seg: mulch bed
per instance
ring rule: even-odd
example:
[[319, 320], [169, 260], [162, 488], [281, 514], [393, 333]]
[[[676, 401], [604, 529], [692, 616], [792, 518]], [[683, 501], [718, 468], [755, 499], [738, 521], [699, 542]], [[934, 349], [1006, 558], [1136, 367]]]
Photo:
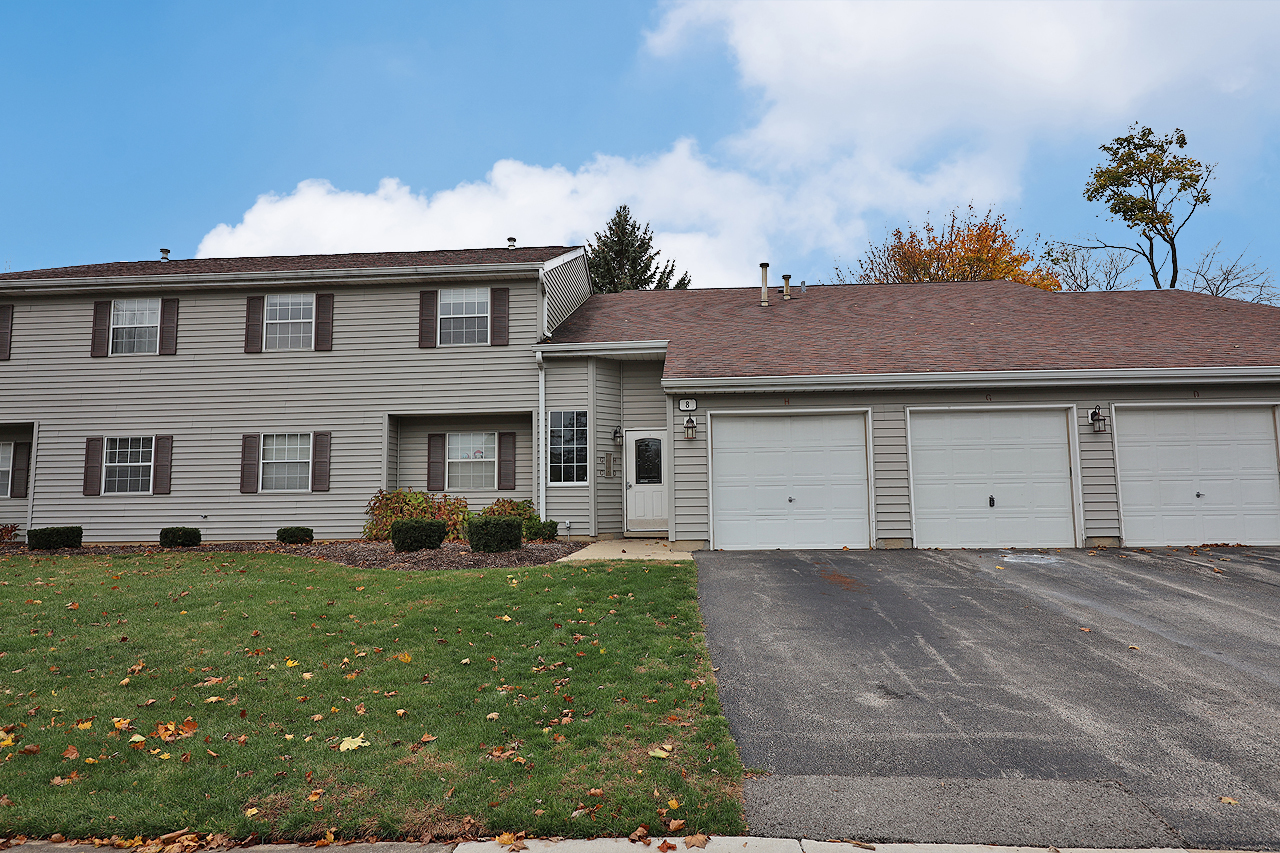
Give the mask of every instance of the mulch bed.
[[316, 541], [307, 545], [287, 545], [277, 542], [225, 542], [192, 547], [167, 549], [154, 545], [88, 545], [82, 548], [29, 551], [23, 543], [0, 543], [0, 555], [21, 554], [48, 555], [112, 556], [136, 554], [225, 552], [286, 554], [317, 559], [358, 568], [372, 568], [414, 571], [513, 567], [543, 565], [579, 550], [587, 544], [583, 542], [532, 542], [523, 544], [519, 550], [495, 553], [473, 552], [468, 545], [445, 543], [440, 549], [396, 554], [389, 542], [361, 540]]

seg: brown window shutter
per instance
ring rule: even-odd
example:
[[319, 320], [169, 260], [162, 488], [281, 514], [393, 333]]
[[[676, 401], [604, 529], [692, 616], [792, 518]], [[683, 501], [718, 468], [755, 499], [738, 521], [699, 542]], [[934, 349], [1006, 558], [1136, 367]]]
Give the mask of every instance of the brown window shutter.
[[103, 455], [103, 436], [87, 437], [86, 444], [83, 483], [83, 496], [96, 496], [101, 494], [101, 490]]
[[314, 351], [331, 351], [333, 347], [333, 319], [334, 293], [321, 293], [315, 295], [315, 314]]
[[438, 291], [434, 290], [420, 291], [419, 334], [419, 348], [435, 348], [437, 344]]
[[311, 474], [311, 490], [315, 492], [327, 492], [330, 488], [330, 470], [331, 432], [313, 432], [313, 440]]
[[244, 434], [242, 438], [242, 452], [241, 463], [240, 492], [244, 494], [254, 494], [258, 492], [258, 473], [260, 438], [260, 434]]
[[502, 490], [514, 490], [516, 486], [516, 432], [499, 432], [498, 437], [498, 456], [497, 489]]
[[0, 305], [0, 360], [9, 360], [11, 355], [12, 325], [14, 308], [12, 304]]
[[152, 494], [157, 495], [167, 495], [171, 493], [171, 475], [173, 436], [169, 435], [157, 435], [154, 440], [153, 459]]
[[249, 353], [262, 353], [263, 324], [265, 296], [251, 296], [246, 298], [246, 319], [244, 352]]
[[505, 346], [509, 344], [509, 304], [510, 288], [491, 288], [490, 295], [490, 344], [494, 346]]
[[93, 314], [93, 322], [91, 344], [91, 357], [107, 357], [109, 353], [110, 337], [110, 326], [112, 306], [111, 300], [94, 301]]
[[161, 302], [158, 355], [176, 355], [177, 347], [178, 317], [179, 298], [163, 298]]
[[445, 472], [446, 434], [428, 434], [428, 445], [427, 486], [428, 492], [441, 492], [445, 491], [446, 479]]
[[26, 498], [28, 494], [28, 484], [32, 446], [32, 442], [16, 442], [13, 447], [10, 487], [10, 498]]

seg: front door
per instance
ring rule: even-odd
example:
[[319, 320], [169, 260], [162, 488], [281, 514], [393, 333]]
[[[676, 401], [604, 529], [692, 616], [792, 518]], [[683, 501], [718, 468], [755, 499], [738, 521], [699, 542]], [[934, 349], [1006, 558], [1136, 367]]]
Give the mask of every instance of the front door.
[[627, 532], [664, 532], [668, 529], [667, 486], [665, 479], [665, 445], [666, 432], [662, 430], [633, 430], [625, 430], [625, 484], [626, 528]]

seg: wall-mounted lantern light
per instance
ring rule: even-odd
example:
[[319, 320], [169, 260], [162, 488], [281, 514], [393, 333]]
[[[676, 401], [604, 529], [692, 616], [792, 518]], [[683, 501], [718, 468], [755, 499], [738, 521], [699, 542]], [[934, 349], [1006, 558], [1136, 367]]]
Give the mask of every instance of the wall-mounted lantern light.
[[685, 438], [690, 440], [696, 438], [696, 430], [697, 426], [696, 421], [693, 416], [688, 416], [684, 422]]
[[1093, 432], [1098, 433], [1106, 433], [1108, 420], [1107, 416], [1103, 415], [1099, 406], [1095, 406], [1095, 408], [1089, 416], [1093, 426]]
[[612, 438], [616, 446], [623, 446], [623, 431], [621, 426], [616, 426], [612, 434]]

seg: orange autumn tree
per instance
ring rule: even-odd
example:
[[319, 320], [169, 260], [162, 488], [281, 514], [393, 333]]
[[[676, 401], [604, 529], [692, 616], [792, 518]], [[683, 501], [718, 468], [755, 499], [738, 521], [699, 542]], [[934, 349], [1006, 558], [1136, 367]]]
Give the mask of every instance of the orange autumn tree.
[[1061, 283], [1050, 265], [1037, 261], [1034, 249], [1035, 239], [1028, 245], [1021, 245], [1021, 230], [1008, 231], [1006, 216], [989, 211], [979, 219], [971, 205], [964, 217], [957, 209], [952, 211], [946, 224], [940, 227], [926, 221], [919, 231], [909, 225], [906, 234], [900, 229], [895, 229], [882, 244], [870, 244], [866, 255], [857, 262], [857, 272], [837, 266], [834, 284], [864, 284], [975, 281], [1006, 279], [1051, 291], [1061, 291]]

